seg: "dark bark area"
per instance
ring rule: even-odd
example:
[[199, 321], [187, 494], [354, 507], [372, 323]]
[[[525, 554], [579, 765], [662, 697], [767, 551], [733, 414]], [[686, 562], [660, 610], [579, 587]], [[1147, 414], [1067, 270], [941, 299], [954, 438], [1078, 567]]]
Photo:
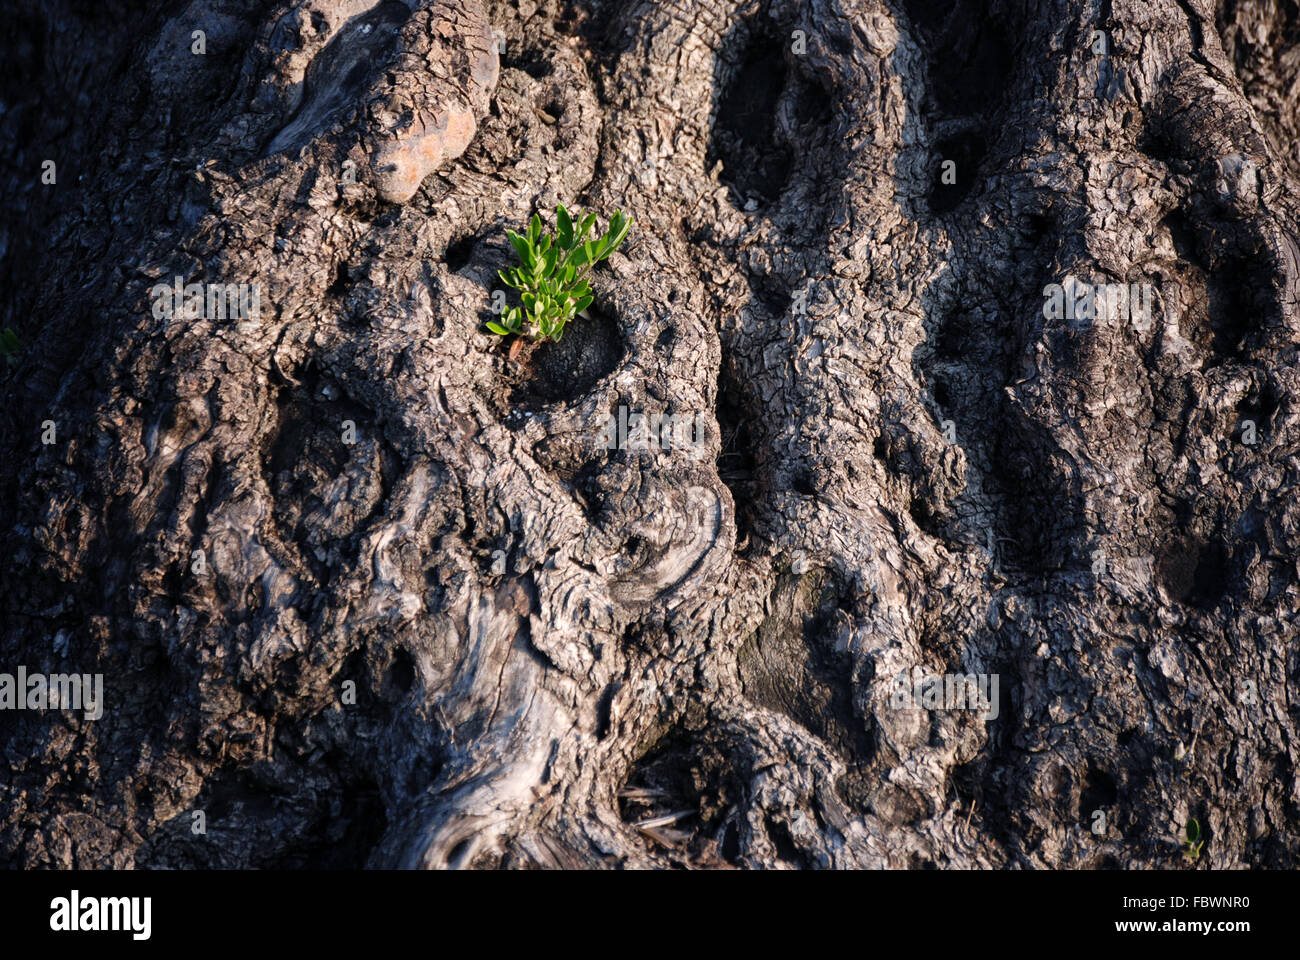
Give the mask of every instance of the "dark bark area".
[[[3, 317], [24, 345], [2, 381], [0, 547], [7, 559], [0, 671], [103, 674], [103, 714], [0, 709], [0, 863], [18, 866], [1294, 867], [1300, 847], [1296, 725], [1300, 720], [1300, 417], [1295, 406], [1300, 299], [1300, 8], [1294, 0], [646, 0], [194, 0], [167, 4], [15, 0], [0, 98]], [[519, 358], [482, 326], [512, 253], [504, 233], [559, 202], [637, 218], [628, 243], [594, 274], [594, 316]], [[261, 312], [251, 319], [157, 317], [151, 288], [179, 276], [185, 283], [257, 285]], [[1046, 289], [1071, 279], [1151, 288], [1151, 320], [1050, 315]], [[618, 410], [701, 417], [703, 443], [676, 449], [604, 449], [596, 439]], [[896, 704], [895, 678], [910, 672], [998, 677], [995, 711]], [[1198, 860], [1184, 857], [1182, 832], [1196, 818], [1206, 842]]]

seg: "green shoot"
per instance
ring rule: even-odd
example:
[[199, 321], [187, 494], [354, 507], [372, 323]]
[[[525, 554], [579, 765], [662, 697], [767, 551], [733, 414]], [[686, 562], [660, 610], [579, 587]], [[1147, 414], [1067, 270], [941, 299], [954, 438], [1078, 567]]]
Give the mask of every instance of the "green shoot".
[[0, 355], [4, 356], [7, 364], [11, 366], [17, 363], [17, 354], [19, 350], [19, 341], [17, 336], [11, 328], [5, 328], [0, 334]]
[[608, 230], [597, 239], [587, 239], [596, 221], [595, 214], [572, 216], [562, 204], [556, 210], [557, 235], [543, 235], [541, 219], [535, 213], [525, 234], [506, 232], [519, 257], [520, 266], [498, 273], [504, 283], [521, 294], [522, 307], [510, 307], [501, 316], [501, 322], [487, 322], [488, 329], [501, 336], [513, 334], [530, 337], [534, 342], [546, 339], [559, 341], [568, 322], [592, 303], [593, 298], [587, 276], [593, 266], [613, 253], [627, 236], [633, 221], [617, 210], [610, 220]]
[[1204, 845], [1198, 821], [1193, 818], [1188, 821], [1185, 829], [1184, 856], [1190, 861], [1197, 861]]

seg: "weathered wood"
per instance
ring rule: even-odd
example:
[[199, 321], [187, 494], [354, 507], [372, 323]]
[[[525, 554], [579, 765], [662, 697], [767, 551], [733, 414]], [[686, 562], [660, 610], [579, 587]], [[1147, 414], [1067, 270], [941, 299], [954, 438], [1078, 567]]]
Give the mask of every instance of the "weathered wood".
[[[17, 3], [5, 58], [31, 79], [5, 85], [5, 318], [25, 347], [3, 384], [3, 669], [104, 675], [104, 715], [1, 710], [0, 861], [23, 866], [1177, 866], [1190, 817], [1208, 837], [1199, 864], [1294, 866], [1300, 834], [1296, 764], [1300, 511], [1295, 394], [1300, 317], [1300, 60], [1294, 2], [1175, 0], [697, 0], [689, 2], [410, 0], [196, 0], [168, 18], [150, 5]], [[597, 302], [560, 343], [517, 351], [482, 328], [511, 252], [504, 231], [560, 202], [637, 220], [625, 247], [592, 275]], [[257, 290], [257, 317], [188, 319], [156, 312], [154, 287], [176, 279]], [[700, 417], [699, 443], [607, 449], [600, 438], [618, 412]], [[1089, 317], [1075, 298], [1092, 285], [1126, 291]], [[933, 689], [924, 675], [977, 680]]]

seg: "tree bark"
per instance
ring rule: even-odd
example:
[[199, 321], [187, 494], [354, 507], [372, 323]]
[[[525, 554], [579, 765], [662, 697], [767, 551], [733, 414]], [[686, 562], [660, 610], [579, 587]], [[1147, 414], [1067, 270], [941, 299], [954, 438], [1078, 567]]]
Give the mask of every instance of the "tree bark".
[[[1296, 345], [1300, 322], [1300, 10], [1294, 0], [661, 0], [288, 0], [199, 0], [173, 5], [16, 1], [3, 100], [6, 325], [23, 345], [3, 384], [4, 671], [103, 674], [103, 713], [1, 709], [0, 862], [26, 867], [1030, 867], [1293, 866], [1299, 849], [1300, 487]], [[513, 254], [504, 233], [559, 203], [636, 218], [628, 243], [593, 275], [596, 304], [559, 342], [517, 352], [483, 327]], [[257, 290], [257, 317], [165, 316], [156, 289], [177, 279]], [[609, 416], [678, 415], [701, 428], [698, 444], [602, 443]], [[1149, 294], [1152, 314], [1076, 308], [1078, 291], [1109, 283]], [[987, 681], [991, 703], [934, 692], [920, 677]], [[1194, 859], [1183, 838], [1194, 819], [1205, 845]]]

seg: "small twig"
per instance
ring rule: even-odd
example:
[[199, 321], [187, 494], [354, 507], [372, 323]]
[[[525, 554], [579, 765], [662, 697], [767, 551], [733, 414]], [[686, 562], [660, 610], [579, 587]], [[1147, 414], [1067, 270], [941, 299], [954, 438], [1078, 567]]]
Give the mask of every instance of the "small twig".
[[655, 788], [643, 787], [625, 787], [617, 793], [620, 798], [643, 800], [649, 800], [661, 797], [665, 795], [663, 791]]
[[695, 810], [680, 810], [675, 811], [637, 823], [638, 829], [647, 830], [669, 825], [694, 814]]
[[1203, 714], [1194, 733], [1193, 739], [1183, 758], [1185, 762], [1190, 764], [1200, 732], [1204, 724], [1204, 717]]
[[688, 835], [680, 831], [666, 831], [651, 827], [641, 828], [642, 832], [663, 846], [670, 848], [681, 845], [688, 839]]

